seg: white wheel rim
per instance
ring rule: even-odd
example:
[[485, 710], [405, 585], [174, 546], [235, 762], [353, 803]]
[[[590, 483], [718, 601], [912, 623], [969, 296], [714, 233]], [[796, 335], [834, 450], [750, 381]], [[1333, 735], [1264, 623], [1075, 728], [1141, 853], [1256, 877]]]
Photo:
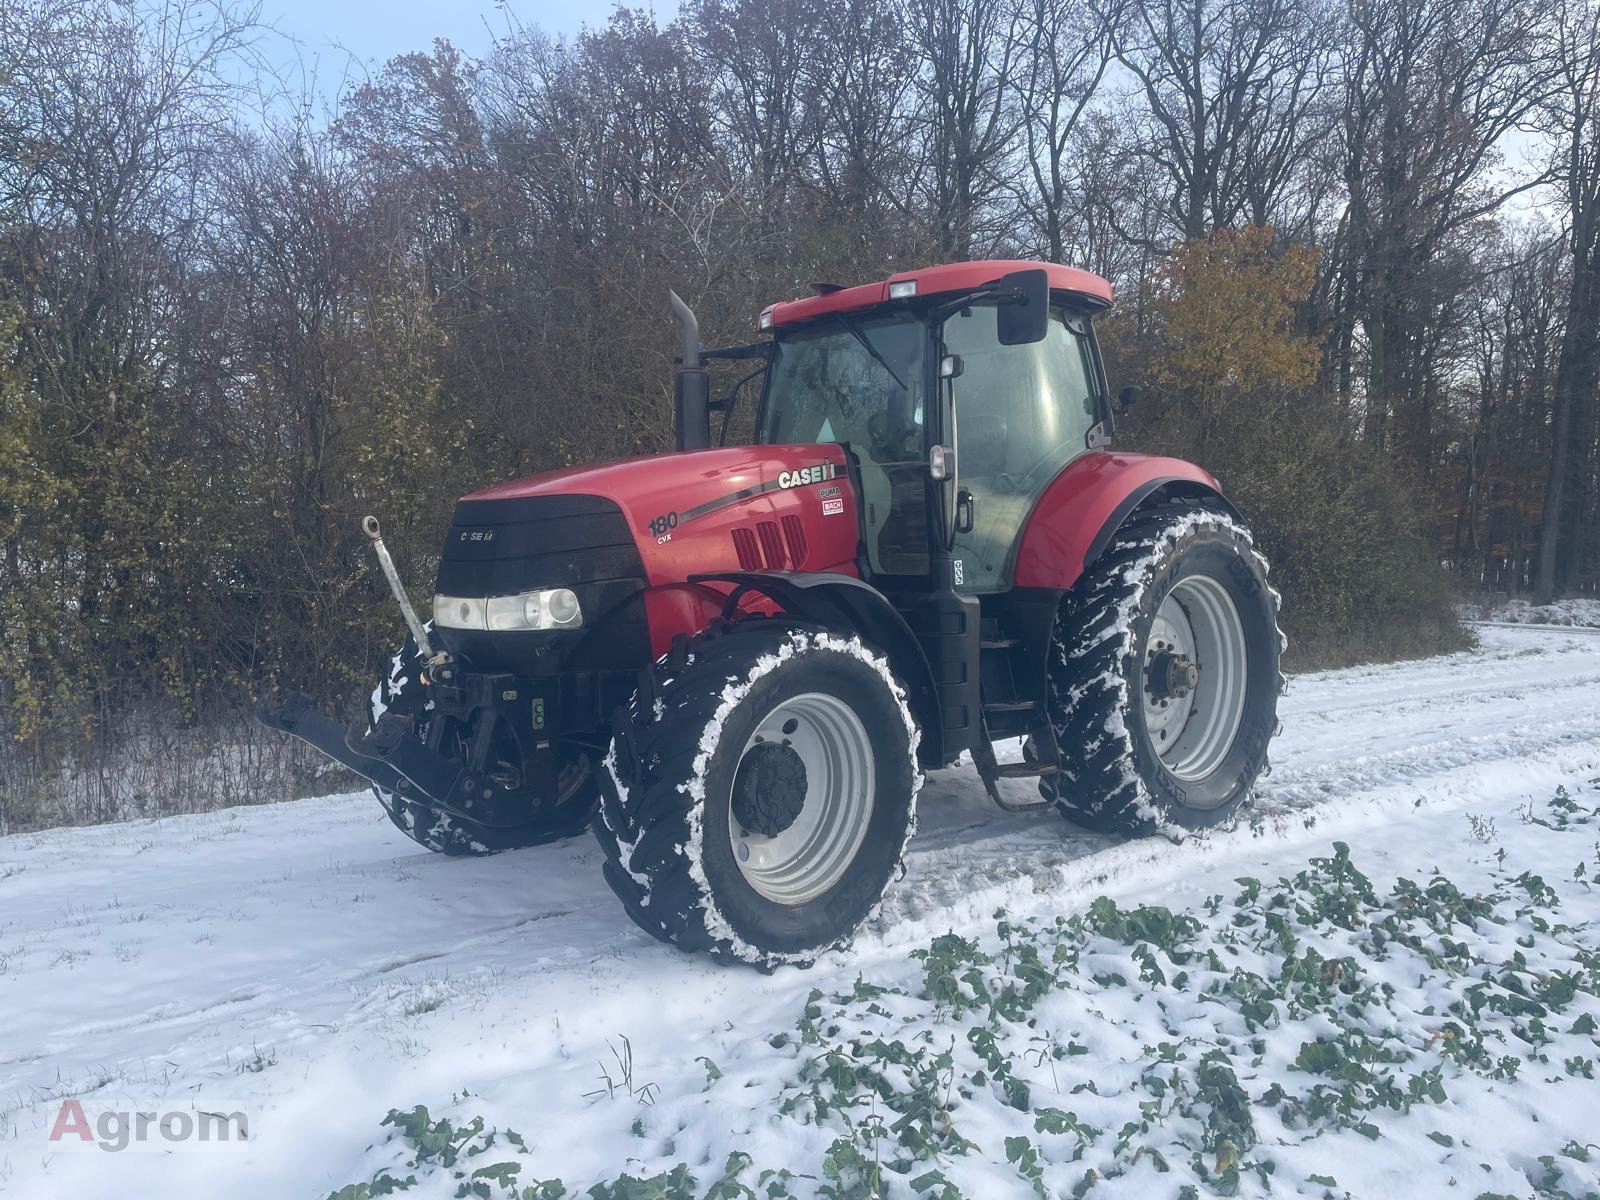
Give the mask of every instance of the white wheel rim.
[[[1222, 765], [1234, 745], [1244, 715], [1249, 663], [1243, 625], [1235, 605], [1223, 584], [1208, 576], [1194, 575], [1179, 581], [1161, 602], [1150, 629], [1140, 672], [1146, 735], [1164, 770], [1183, 783], [1197, 783], [1213, 775]], [[1152, 667], [1161, 663], [1163, 655], [1176, 655], [1180, 662], [1192, 663], [1198, 676], [1194, 685], [1177, 694], [1165, 692], [1159, 680], [1153, 679]]]
[[737, 817], [730, 812], [729, 834], [735, 862], [746, 881], [767, 900], [789, 906], [803, 905], [831, 889], [848, 871], [865, 838], [875, 803], [875, 755], [864, 725], [848, 704], [832, 695], [811, 692], [788, 699], [766, 714], [741, 753], [740, 764], [751, 748], [763, 741], [787, 745], [798, 754], [807, 772], [804, 805], [790, 826], [771, 838], [740, 827]]

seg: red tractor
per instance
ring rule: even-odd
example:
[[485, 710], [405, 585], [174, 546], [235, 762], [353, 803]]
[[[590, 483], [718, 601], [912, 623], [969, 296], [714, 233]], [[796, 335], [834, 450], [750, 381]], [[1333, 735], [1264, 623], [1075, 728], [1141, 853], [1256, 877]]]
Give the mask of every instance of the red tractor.
[[[1236, 811], [1264, 766], [1280, 689], [1277, 599], [1243, 522], [1210, 474], [1184, 461], [1110, 451], [1114, 420], [1136, 393], [1109, 398], [1092, 322], [1112, 301], [1107, 281], [1067, 266], [988, 261], [938, 266], [770, 306], [760, 314], [761, 342], [703, 351], [693, 314], [673, 295], [685, 342], [675, 383], [678, 453], [542, 474], [472, 494], [460, 501], [440, 560], [431, 627], [412, 612], [372, 518], [366, 524], [412, 631], [364, 718], [344, 728], [295, 696], [262, 704], [260, 716], [366, 777], [395, 825], [422, 845], [445, 854], [485, 854], [593, 830], [605, 852], [604, 875], [636, 923], [666, 942], [764, 966], [809, 960], [846, 940], [875, 907], [902, 860], [923, 772], [971, 758], [991, 797], [1005, 809], [1057, 807], [1076, 823], [1123, 834], [1211, 826]], [[723, 439], [737, 394], [709, 402], [708, 360], [749, 360], [762, 378], [753, 445], [711, 447], [710, 413], [721, 412]], [[1021, 805], [1001, 793], [1000, 779], [1036, 778], [1042, 799]], [[1020, 738], [1022, 762], [997, 763], [994, 745]]]

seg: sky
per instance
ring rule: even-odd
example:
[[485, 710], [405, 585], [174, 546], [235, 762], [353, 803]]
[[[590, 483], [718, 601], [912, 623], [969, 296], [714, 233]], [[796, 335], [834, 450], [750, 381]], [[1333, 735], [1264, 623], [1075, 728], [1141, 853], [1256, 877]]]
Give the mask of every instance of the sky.
[[[369, 72], [394, 55], [431, 48], [432, 40], [441, 36], [472, 55], [486, 51], [495, 35], [503, 35], [513, 23], [571, 37], [585, 27], [602, 26], [615, 6], [613, 0], [456, 0], [447, 3], [424, 0], [261, 0], [260, 20], [294, 43], [285, 52], [297, 50], [301, 60], [314, 69], [326, 88], [328, 79], [340, 77], [350, 65], [354, 76], [362, 72], [350, 62], [351, 56]], [[634, 0], [630, 6], [651, 8], [665, 21], [677, 10], [676, 0]]]
[[[430, 49], [434, 39], [442, 36], [470, 55], [483, 55], [497, 34], [502, 36], [517, 24], [568, 37], [606, 22], [617, 0], [456, 0], [261, 0], [261, 22], [274, 27], [284, 40], [269, 52], [284, 68], [298, 58], [324, 100], [333, 104], [345, 83], [358, 81], [395, 55]], [[1505, 140], [1506, 165], [1514, 175], [1525, 173], [1527, 156], [1539, 150], [1529, 135], [1514, 133]], [[1508, 213], [1550, 221], [1544, 193], [1523, 193], [1507, 204]], [[679, 0], [629, 0], [630, 6], [652, 9], [663, 22], [675, 15]]]

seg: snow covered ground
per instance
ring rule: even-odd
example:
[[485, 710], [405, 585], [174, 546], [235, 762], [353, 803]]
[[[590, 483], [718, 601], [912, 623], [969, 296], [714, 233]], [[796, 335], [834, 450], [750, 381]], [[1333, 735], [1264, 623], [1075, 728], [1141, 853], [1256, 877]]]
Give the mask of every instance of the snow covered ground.
[[1524, 599], [1511, 599], [1498, 602], [1462, 605], [1463, 620], [1497, 623], [1530, 624], [1600, 628], [1600, 598], [1567, 598], [1556, 600], [1550, 604], [1537, 606]]
[[[406, 1196], [511, 1195], [602, 1195], [1045, 1197], [1080, 1195], [1580, 1196], [1599, 1193], [1600, 895], [1600, 632], [1488, 627], [1476, 652], [1421, 662], [1297, 677], [1282, 704], [1283, 728], [1255, 810], [1234, 829], [1180, 845], [1087, 836], [1055, 817], [993, 813], [969, 770], [929, 778], [905, 878], [852, 951], [769, 976], [711, 966], [653, 943], [628, 922], [598, 877], [599, 852], [587, 839], [470, 862], [428, 856], [394, 832], [370, 797], [354, 796], [0, 839], [0, 1192], [28, 1197], [164, 1195], [369, 1196], [414, 1178]], [[90, 1124], [115, 1111], [244, 1110], [251, 1124], [247, 1151], [124, 1153], [46, 1139], [72, 1096]]]

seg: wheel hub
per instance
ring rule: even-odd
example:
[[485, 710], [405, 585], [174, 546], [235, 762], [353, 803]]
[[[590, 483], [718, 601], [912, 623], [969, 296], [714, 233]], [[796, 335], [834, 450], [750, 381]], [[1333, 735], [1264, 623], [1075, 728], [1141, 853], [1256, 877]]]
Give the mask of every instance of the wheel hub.
[[1147, 638], [1142, 684], [1145, 732], [1163, 767], [1177, 779], [1188, 785], [1207, 779], [1224, 764], [1241, 726], [1247, 689], [1248, 659], [1242, 620], [1228, 591], [1219, 580], [1199, 573], [1181, 579], [1159, 604]]
[[864, 723], [847, 701], [830, 693], [806, 693], [786, 698], [765, 714], [746, 744], [731, 787], [728, 832], [736, 866], [753, 889], [769, 902], [793, 906], [810, 902], [834, 887], [848, 872], [866, 836], [875, 803], [875, 754]]
[[1183, 698], [1198, 686], [1200, 676], [1198, 665], [1184, 655], [1173, 649], [1162, 649], [1152, 653], [1146, 671], [1146, 690], [1155, 701]]
[[802, 811], [806, 800], [808, 780], [804, 760], [790, 745], [763, 741], [751, 746], [742, 759], [734, 782], [731, 801], [732, 814], [740, 826], [763, 837], [776, 837], [791, 827]]

